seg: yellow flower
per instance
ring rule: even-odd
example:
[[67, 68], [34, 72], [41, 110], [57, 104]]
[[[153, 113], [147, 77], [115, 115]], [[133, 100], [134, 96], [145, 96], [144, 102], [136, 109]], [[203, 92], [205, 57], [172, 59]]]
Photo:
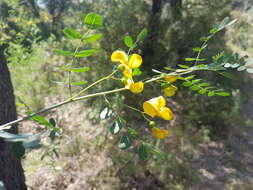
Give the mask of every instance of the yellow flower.
[[166, 120], [171, 120], [173, 118], [173, 114], [171, 110], [169, 108], [165, 107], [166, 103], [166, 100], [161, 96], [154, 98], [149, 100], [145, 102], [144, 101], [143, 108], [145, 113], [150, 116], [153, 117], [157, 116], [162, 118]]
[[133, 93], [137, 94], [142, 92], [144, 88], [144, 83], [142, 82], [139, 82], [135, 83], [131, 83], [130, 87], [130, 91]]
[[134, 69], [140, 67], [142, 63], [142, 58], [141, 56], [137, 54], [133, 54], [130, 58], [129, 62], [128, 60], [128, 56], [125, 52], [118, 50], [114, 52], [113, 52], [111, 56], [111, 61], [113, 62], [117, 62], [121, 63], [120, 67], [119, 67], [122, 72], [124, 76], [124, 78], [123, 82], [125, 86], [125, 88], [129, 89], [131, 92], [136, 94], [142, 92], [144, 88], [144, 83], [142, 82], [134, 82], [133, 79], [132, 73], [133, 73], [132, 69]]
[[160, 129], [156, 127], [153, 127], [152, 130], [152, 134], [153, 134], [155, 138], [159, 139], [163, 139], [167, 137], [169, 135], [169, 131], [167, 130]]
[[170, 85], [170, 86], [164, 89], [163, 88], [164, 94], [168, 97], [170, 97], [174, 95], [178, 89], [176, 86], [172, 85]]
[[142, 62], [142, 57], [141, 56], [137, 54], [133, 54], [130, 59], [128, 63], [128, 67], [131, 68], [137, 68], [141, 66]]
[[142, 92], [144, 88], [144, 83], [142, 82], [138, 82], [134, 83], [134, 81], [130, 79], [126, 79], [124, 82], [125, 88], [129, 89], [131, 92], [137, 94]]
[[128, 57], [126, 53], [122, 51], [118, 50], [114, 52], [113, 52], [111, 56], [111, 61], [114, 62], [120, 62], [122, 64], [127, 64], [128, 60]]
[[176, 81], [177, 80], [177, 76], [166, 76], [164, 79], [168, 82], [172, 83]]

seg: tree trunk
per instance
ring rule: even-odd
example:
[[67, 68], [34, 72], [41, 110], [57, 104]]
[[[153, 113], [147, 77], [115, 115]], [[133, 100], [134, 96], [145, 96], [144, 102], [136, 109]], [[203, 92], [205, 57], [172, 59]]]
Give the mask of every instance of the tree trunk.
[[[20, 159], [14, 157], [11, 152], [12, 147], [12, 143], [6, 142], [2, 139], [0, 139], [0, 179], [4, 184], [7, 190], [26, 190], [27, 188], [25, 184], [25, 180], [24, 173], [21, 163]], [[0, 46], [0, 123], [1, 125], [14, 120], [17, 119], [15, 100], [13, 89], [7, 64], [4, 54], [5, 46]], [[16, 125], [7, 131], [13, 133], [17, 133], [18, 131], [17, 125]]]
[[146, 71], [148, 71], [148, 73], [151, 73], [151, 68], [154, 67], [155, 49], [155, 47], [157, 40], [159, 28], [159, 22], [162, 10], [162, 5], [164, 0], [153, 0], [152, 3], [152, 7], [151, 12], [148, 29], [149, 33], [149, 35], [148, 39], [147, 39], [143, 49], [143, 55], [145, 63], [145, 65], [144, 66]]

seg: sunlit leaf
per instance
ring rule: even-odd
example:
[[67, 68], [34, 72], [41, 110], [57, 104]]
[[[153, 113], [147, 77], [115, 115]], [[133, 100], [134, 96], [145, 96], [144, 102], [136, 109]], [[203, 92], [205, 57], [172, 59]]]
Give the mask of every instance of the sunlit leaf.
[[121, 128], [119, 122], [116, 120], [112, 125], [110, 128], [110, 132], [114, 135], [118, 133], [119, 132]]
[[100, 119], [106, 119], [112, 116], [113, 113], [111, 109], [107, 107], [105, 107], [100, 113]]
[[66, 27], [63, 31], [63, 32], [65, 35], [66, 36], [69, 38], [74, 39], [81, 39], [82, 37], [82, 35], [73, 29], [67, 28]]
[[64, 68], [62, 69], [66, 71], [77, 72], [86, 72], [90, 70], [90, 68], [88, 67], [82, 67], [80, 68]]
[[74, 82], [71, 83], [71, 85], [77, 85], [75, 86], [84, 85], [88, 83], [88, 81], [84, 80], [82, 81]]
[[139, 68], [135, 68], [134, 70], [133, 68], [133, 72], [132, 75], [134, 76], [138, 76], [142, 74], [142, 72]]
[[[53, 128], [52, 124], [46, 120], [43, 116], [37, 115], [35, 115], [31, 117], [32, 120], [33, 118], [33, 120], [38, 122], [39, 123], [48, 127]], [[34, 113], [30, 111], [27, 111], [27, 115], [28, 114], [30, 115]]]
[[253, 73], [253, 68], [247, 68], [246, 72], [247, 71], [249, 73]]
[[193, 58], [185, 58], [185, 61], [205, 61], [207, 59], [203, 59]]
[[89, 50], [84, 50], [76, 53], [75, 56], [76, 57], [85, 57], [90, 56], [98, 50], [94, 49], [87, 49]]
[[230, 96], [230, 93], [226, 92], [217, 92], [214, 94], [221, 96]]
[[103, 24], [103, 19], [101, 15], [94, 13], [90, 13], [86, 15], [84, 19], [84, 24], [88, 27], [86, 28], [92, 29], [96, 29], [100, 28]]
[[215, 94], [215, 92], [211, 92], [213, 91], [207, 93], [209, 94], [207, 94], [210, 98], [210, 96], [214, 96]]
[[190, 82], [183, 82], [183, 84], [182, 82], [183, 86], [190, 87], [188, 86], [192, 86], [192, 83]]
[[127, 47], [131, 48], [135, 45], [134, 44], [133, 40], [131, 36], [128, 35], [124, 37], [124, 42]]
[[102, 34], [100, 33], [98, 34], [94, 34], [96, 35], [89, 36], [85, 38], [85, 41], [89, 43], [92, 43], [98, 40], [102, 37]]

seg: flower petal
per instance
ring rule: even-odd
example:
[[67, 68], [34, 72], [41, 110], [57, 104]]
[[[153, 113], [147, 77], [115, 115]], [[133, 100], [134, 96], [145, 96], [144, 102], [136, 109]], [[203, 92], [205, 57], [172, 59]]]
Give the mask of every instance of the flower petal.
[[124, 83], [126, 89], [130, 89], [130, 87], [133, 82], [134, 81], [128, 78], [124, 77], [123, 83]]
[[163, 90], [165, 95], [168, 97], [170, 97], [174, 95], [178, 89], [176, 86], [172, 85], [168, 87]]
[[124, 72], [123, 70], [123, 75], [128, 78], [132, 80], [132, 69], [131, 69], [127, 67], [126, 66]]
[[169, 135], [169, 131], [167, 130], [160, 129], [156, 127], [153, 127], [152, 129], [152, 133], [155, 137], [155, 138], [159, 139], [163, 139], [167, 137]]
[[165, 120], [169, 120], [173, 119], [173, 113], [169, 108], [165, 107], [166, 108], [162, 108], [159, 113], [159, 117], [160, 117]]
[[130, 86], [130, 91], [133, 93], [137, 94], [142, 92], [144, 88], [144, 83], [142, 82], [138, 82], [136, 83], [132, 83]]
[[168, 82], [172, 83], [176, 81], [177, 80], [177, 76], [166, 76], [164, 79]]
[[122, 64], [127, 64], [128, 60], [128, 57], [126, 53], [122, 51], [118, 50], [114, 52], [113, 52], [111, 56], [111, 61], [114, 62], [120, 62]]
[[140, 67], [140, 66], [142, 63], [142, 57], [141, 56], [137, 54], [133, 54], [130, 59], [128, 63], [128, 66], [131, 68], [136, 68]]
[[148, 101], [147, 101], [143, 103], [143, 109], [146, 114], [152, 117], [156, 116], [157, 114], [158, 116], [158, 112], [157, 109], [152, 105], [154, 104], [152, 104]]

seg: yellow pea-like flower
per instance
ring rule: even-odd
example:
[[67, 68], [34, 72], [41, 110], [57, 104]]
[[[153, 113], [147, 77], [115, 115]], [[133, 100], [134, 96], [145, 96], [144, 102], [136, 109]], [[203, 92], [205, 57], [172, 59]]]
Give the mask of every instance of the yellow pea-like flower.
[[165, 99], [161, 96], [158, 97], [154, 98], [153, 98], [145, 102], [144, 101], [143, 108], [145, 113], [152, 117], [157, 116], [159, 115], [160, 109], [164, 107], [166, 104], [166, 103]]
[[172, 85], [168, 87], [164, 89], [163, 88], [164, 94], [168, 97], [170, 97], [174, 95], [178, 89], [176, 86]]
[[111, 56], [111, 61], [114, 62], [120, 62], [122, 64], [127, 64], [128, 62], [128, 57], [126, 53], [122, 51], [118, 50], [114, 52], [113, 52]]
[[153, 134], [155, 138], [159, 139], [163, 139], [167, 137], [169, 135], [169, 131], [167, 130], [160, 129], [156, 127], [153, 127], [152, 130], [152, 134]]
[[138, 82], [136, 83], [132, 83], [130, 86], [130, 91], [133, 93], [137, 94], [142, 92], [144, 88], [144, 83], [142, 82]]
[[167, 107], [165, 107], [161, 109], [159, 113], [159, 116], [165, 120], [169, 120], [173, 119], [173, 114], [171, 110]]
[[131, 69], [127, 67], [126, 66], [123, 72], [123, 75], [129, 79], [132, 79], [132, 69]]
[[130, 59], [128, 63], [128, 67], [131, 68], [137, 68], [141, 66], [142, 62], [142, 57], [141, 56], [137, 54], [133, 54]]
[[177, 76], [172, 76], [174, 75], [170, 76], [166, 76], [164, 79], [168, 82], [172, 83], [176, 81], [177, 80]]
[[169, 108], [165, 107], [166, 103], [166, 101], [162, 96], [158, 96], [160, 97], [153, 98], [149, 100], [144, 102], [143, 107], [144, 112], [148, 115], [152, 117], [158, 116], [166, 120], [171, 120], [173, 118], [173, 114], [172, 112]]

